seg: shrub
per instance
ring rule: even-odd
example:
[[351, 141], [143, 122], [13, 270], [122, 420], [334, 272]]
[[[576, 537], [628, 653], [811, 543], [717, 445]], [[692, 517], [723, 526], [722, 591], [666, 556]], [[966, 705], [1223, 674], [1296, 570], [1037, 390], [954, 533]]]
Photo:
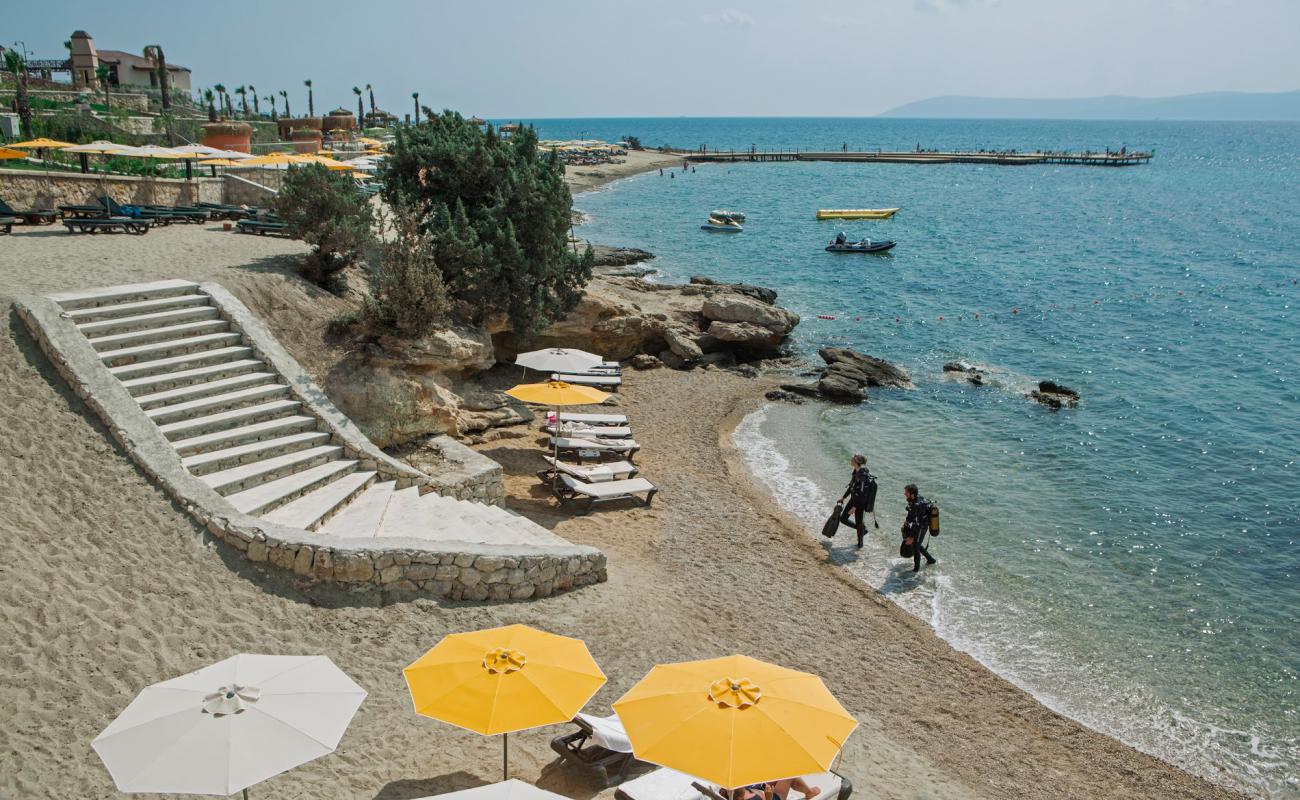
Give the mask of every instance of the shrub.
[[407, 335], [419, 335], [446, 321], [449, 305], [442, 274], [434, 261], [434, 247], [431, 237], [422, 227], [421, 214], [401, 204], [393, 208], [391, 215], [380, 218], [381, 236], [371, 260], [370, 279], [370, 295], [364, 307], [365, 316], [371, 323]]
[[593, 255], [576, 255], [568, 246], [572, 197], [563, 181], [563, 164], [552, 154], [539, 154], [536, 133], [526, 127], [506, 141], [489, 126], [484, 130], [452, 111], [430, 116], [428, 124], [400, 128], [381, 175], [389, 203], [418, 209], [423, 229], [429, 235], [434, 263], [440, 271], [454, 318], [477, 324], [496, 314], [505, 313], [514, 332], [524, 338], [569, 312], [577, 303], [592, 270]]
[[290, 168], [277, 195], [270, 205], [285, 223], [289, 234], [310, 244], [314, 249], [304, 262], [303, 273], [308, 279], [332, 291], [339, 290], [338, 273], [359, 259], [370, 241], [373, 213], [366, 197], [359, 193], [354, 182], [350, 177], [332, 172], [319, 163]]

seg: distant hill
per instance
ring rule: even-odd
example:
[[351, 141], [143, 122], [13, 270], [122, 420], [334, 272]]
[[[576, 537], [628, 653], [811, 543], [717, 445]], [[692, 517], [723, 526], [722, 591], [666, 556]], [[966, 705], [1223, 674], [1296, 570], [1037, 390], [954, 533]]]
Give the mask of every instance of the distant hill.
[[942, 118], [1087, 119], [1142, 120], [1265, 121], [1300, 121], [1300, 91], [1273, 93], [1212, 92], [1159, 98], [1143, 98], [1113, 95], [1101, 97], [1066, 99], [1031, 99], [942, 96], [906, 104], [884, 112], [882, 117]]

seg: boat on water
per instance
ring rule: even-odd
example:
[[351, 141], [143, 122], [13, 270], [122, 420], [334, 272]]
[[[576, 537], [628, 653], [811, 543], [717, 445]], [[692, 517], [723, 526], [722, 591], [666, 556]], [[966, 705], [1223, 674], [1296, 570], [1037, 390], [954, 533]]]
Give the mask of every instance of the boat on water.
[[739, 223], [744, 223], [746, 219], [745, 213], [733, 211], [717, 209], [710, 213], [710, 219], [729, 220]]
[[868, 209], [821, 209], [816, 212], [817, 220], [840, 219], [889, 219], [901, 209], [896, 207], [894, 208]]
[[840, 253], [884, 253], [895, 247], [897, 243], [891, 240], [879, 240], [863, 239], [856, 242], [848, 241], [842, 231], [835, 239], [831, 241], [825, 249], [827, 252]]
[[734, 223], [715, 222], [711, 219], [710, 222], [700, 226], [701, 230], [718, 233], [738, 233], [743, 231], [743, 227], [738, 224]]

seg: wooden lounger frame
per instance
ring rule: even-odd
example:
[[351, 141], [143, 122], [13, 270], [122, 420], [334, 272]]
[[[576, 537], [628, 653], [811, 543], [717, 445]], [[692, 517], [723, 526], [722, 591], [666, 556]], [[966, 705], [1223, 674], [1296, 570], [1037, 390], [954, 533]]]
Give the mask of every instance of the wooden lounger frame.
[[623, 780], [636, 760], [633, 754], [610, 750], [591, 741], [595, 732], [586, 721], [575, 717], [572, 721], [579, 729], [575, 732], [554, 737], [549, 744], [551, 748], [562, 760], [574, 762], [586, 768], [604, 770], [606, 787]]

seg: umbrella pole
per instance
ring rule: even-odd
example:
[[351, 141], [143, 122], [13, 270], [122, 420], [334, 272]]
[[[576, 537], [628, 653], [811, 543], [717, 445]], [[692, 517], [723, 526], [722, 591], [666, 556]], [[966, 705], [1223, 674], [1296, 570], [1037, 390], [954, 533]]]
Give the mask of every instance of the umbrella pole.
[[503, 735], [503, 780], [508, 780], [508, 732]]

